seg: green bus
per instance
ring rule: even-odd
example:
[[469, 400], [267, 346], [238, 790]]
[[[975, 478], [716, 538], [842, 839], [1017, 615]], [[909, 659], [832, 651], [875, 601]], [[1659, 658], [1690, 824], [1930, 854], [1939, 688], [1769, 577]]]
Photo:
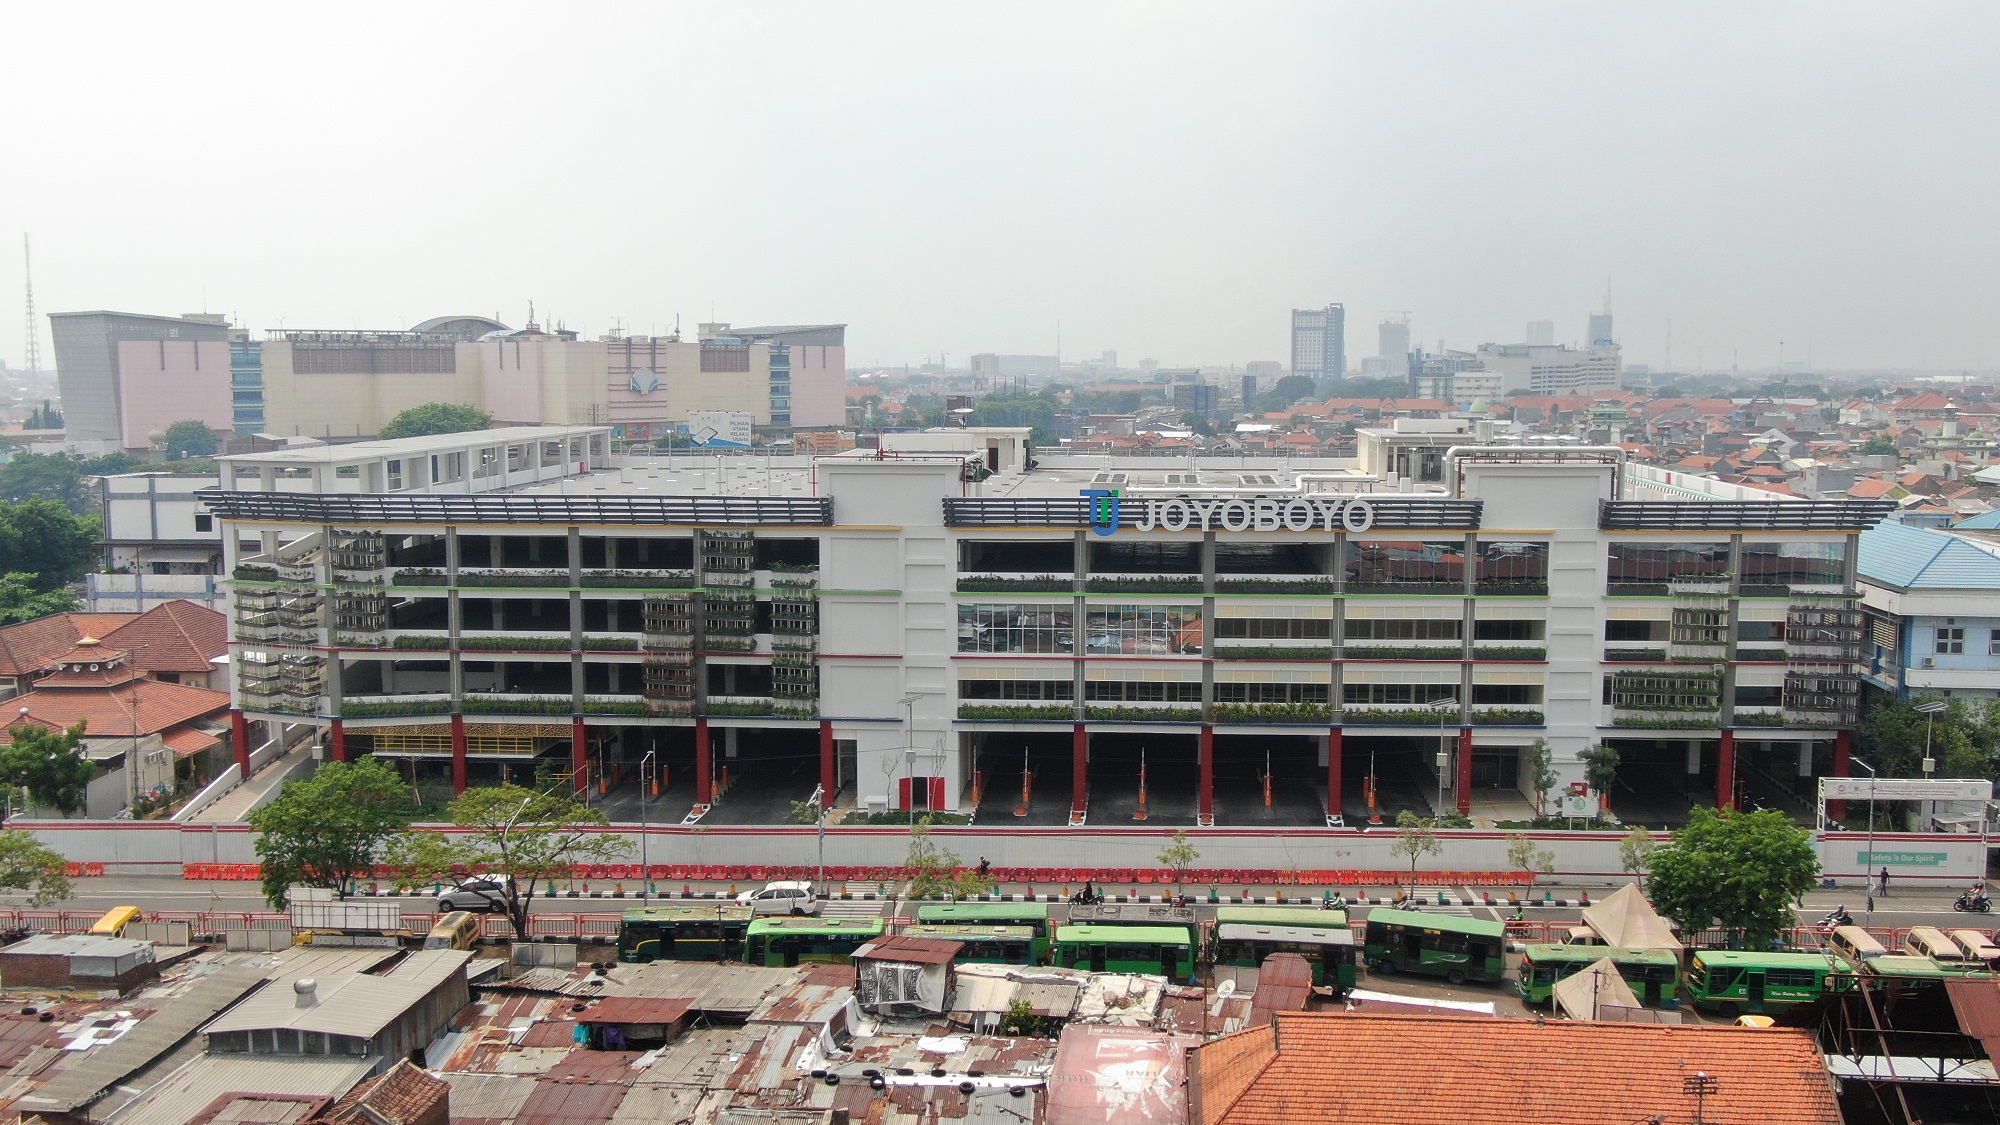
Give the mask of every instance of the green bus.
[[1697, 1007], [1733, 1016], [1745, 1013], [1763, 1013], [1813, 1001], [1832, 991], [1844, 991], [1851, 986], [1853, 969], [1825, 953], [1702, 950], [1694, 953], [1686, 976], [1686, 995]]
[[667, 905], [630, 909], [622, 913], [618, 937], [618, 961], [628, 963], [645, 963], [657, 960], [724, 961], [740, 958], [753, 915], [752, 908], [730, 904], [711, 906]]
[[1445, 977], [1452, 985], [1471, 981], [1496, 982], [1504, 977], [1505, 926], [1503, 922], [1378, 907], [1370, 912], [1365, 924], [1365, 957], [1372, 970], [1385, 975], [1402, 972]]
[[1188, 931], [1176, 926], [1152, 926], [1092, 924], [1058, 926], [1055, 939], [1055, 965], [1099, 972], [1137, 973], [1163, 975], [1176, 982], [1190, 979], [1194, 964], [1194, 944]]
[[1348, 916], [1344, 909], [1324, 909], [1315, 907], [1261, 906], [1238, 906], [1231, 905], [1217, 907], [1215, 917], [1216, 925], [1235, 924], [1268, 925], [1313, 928], [1338, 928], [1347, 926]]
[[744, 960], [748, 964], [775, 967], [790, 967], [805, 963], [851, 963], [851, 955], [855, 949], [884, 933], [885, 925], [882, 918], [862, 919], [803, 917], [759, 917], [748, 928]]
[[1532, 1005], [1552, 1003], [1554, 984], [1609, 956], [1618, 972], [1647, 1008], [1672, 1008], [1679, 1007], [1680, 962], [1673, 952], [1574, 944], [1526, 944], [1519, 970], [1519, 986], [1524, 1002]]
[[1032, 965], [1040, 963], [1035, 932], [1031, 927], [1015, 926], [976, 925], [965, 923], [920, 923], [905, 928], [902, 933], [908, 936], [942, 939], [961, 942], [964, 946], [956, 959], [962, 962]]
[[984, 926], [1029, 927], [1034, 931], [1036, 961], [1041, 961], [1047, 958], [1051, 932], [1048, 904], [1020, 902], [966, 903], [920, 904], [917, 913], [917, 921], [924, 924], [964, 924]]
[[1189, 947], [1198, 947], [1195, 911], [1190, 907], [1163, 905], [1104, 903], [1069, 907], [1068, 923], [1073, 925], [1160, 927], [1176, 927], [1184, 930]]
[[1260, 968], [1270, 953], [1298, 953], [1311, 965], [1313, 985], [1333, 988], [1336, 995], [1343, 995], [1355, 986], [1357, 979], [1355, 939], [1351, 930], [1344, 925], [1303, 926], [1282, 924], [1265, 924], [1218, 921], [1212, 955], [1213, 964]]

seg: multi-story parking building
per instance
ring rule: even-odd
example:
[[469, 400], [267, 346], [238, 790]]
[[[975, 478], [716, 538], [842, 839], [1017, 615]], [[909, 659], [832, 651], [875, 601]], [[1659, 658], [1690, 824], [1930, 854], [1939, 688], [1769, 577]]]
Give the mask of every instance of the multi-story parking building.
[[504, 430], [229, 457], [210, 508], [229, 525], [239, 715], [325, 726], [333, 757], [370, 752], [455, 787], [560, 770], [614, 802], [636, 782], [670, 808], [724, 820], [784, 819], [815, 787], [866, 809], [980, 809], [983, 822], [1317, 823], [1366, 815], [1371, 791], [1386, 805], [1461, 811], [1533, 801], [1528, 748], [1545, 739], [1562, 785], [1583, 779], [1579, 753], [1601, 743], [1621, 750], [1620, 810], [1631, 820], [1670, 820], [1692, 803], [1787, 802], [1846, 767], [1847, 731], [1856, 719], [1860, 620], [1854, 576], [1856, 535], [1883, 515], [1881, 503], [1719, 499], [1686, 482], [1664, 499], [1630, 499], [1641, 475], [1614, 449], [1479, 445], [1468, 432], [1404, 435], [1439, 447], [1421, 480], [1334, 460], [1263, 458], [1081, 458], [1028, 450], [1025, 430], [955, 430], [887, 436], [884, 448], [811, 459], [712, 456], [613, 460], [608, 426]]

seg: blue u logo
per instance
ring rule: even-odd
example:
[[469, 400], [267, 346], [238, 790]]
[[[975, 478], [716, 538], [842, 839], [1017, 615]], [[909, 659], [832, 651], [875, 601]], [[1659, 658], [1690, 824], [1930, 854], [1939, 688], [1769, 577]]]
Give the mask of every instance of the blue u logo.
[[1119, 525], [1120, 517], [1120, 497], [1116, 490], [1084, 489], [1079, 492], [1089, 503], [1089, 525], [1092, 531], [1102, 536], [1112, 536]]

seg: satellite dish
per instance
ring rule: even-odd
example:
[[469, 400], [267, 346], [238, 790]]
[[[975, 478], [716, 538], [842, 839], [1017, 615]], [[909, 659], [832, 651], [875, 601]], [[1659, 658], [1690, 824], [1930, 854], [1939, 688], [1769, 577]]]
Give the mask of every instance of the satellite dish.
[[1232, 996], [1236, 990], [1236, 983], [1233, 979], [1224, 981], [1215, 988], [1215, 995], [1218, 1000], [1226, 999]]

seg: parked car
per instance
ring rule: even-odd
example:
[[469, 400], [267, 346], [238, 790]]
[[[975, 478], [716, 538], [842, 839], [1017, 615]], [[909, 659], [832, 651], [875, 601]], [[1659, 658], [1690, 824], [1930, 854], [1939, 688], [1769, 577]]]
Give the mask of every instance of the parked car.
[[512, 883], [510, 876], [477, 877], [463, 881], [455, 888], [441, 894], [437, 903], [438, 913], [444, 914], [456, 911], [500, 912], [506, 911]]
[[794, 881], [769, 882], [760, 890], [740, 893], [737, 898], [737, 905], [751, 907], [756, 914], [795, 915], [817, 915], [823, 904], [810, 883]]

